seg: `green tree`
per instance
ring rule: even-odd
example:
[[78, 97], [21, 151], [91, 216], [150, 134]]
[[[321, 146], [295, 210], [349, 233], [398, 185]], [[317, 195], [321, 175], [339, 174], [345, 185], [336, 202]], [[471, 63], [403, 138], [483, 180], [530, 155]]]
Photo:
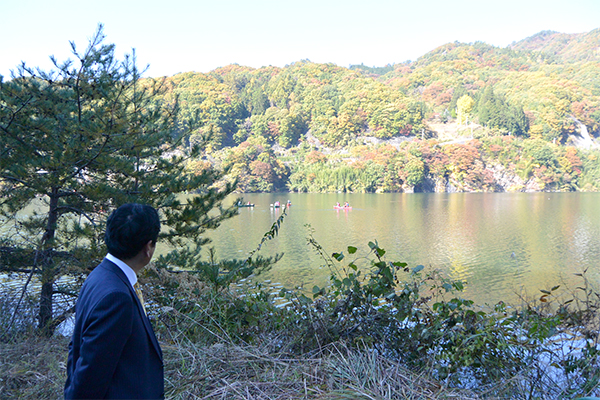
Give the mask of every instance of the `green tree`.
[[496, 129], [505, 134], [508, 133], [518, 136], [527, 136], [529, 128], [527, 118], [522, 107], [512, 106], [503, 98], [495, 95], [491, 86], [485, 88], [479, 100], [477, 108], [477, 113], [480, 124]]
[[405, 183], [411, 186], [415, 186], [421, 184], [424, 178], [425, 166], [422, 160], [419, 158], [413, 156], [408, 158], [409, 159], [404, 168], [404, 173], [406, 174]]
[[[152, 205], [159, 210], [163, 226], [161, 240], [173, 246], [188, 248], [192, 254], [208, 241], [201, 236], [205, 230], [217, 227], [222, 220], [235, 215], [235, 208], [222, 208], [223, 199], [233, 190], [233, 185], [224, 185], [220, 191], [213, 187], [222, 175], [210, 168], [195, 175], [185, 175], [186, 156], [180, 151], [173, 133], [177, 126], [178, 104], [176, 99], [171, 103], [154, 101], [162, 89], [160, 82], [141, 79], [133, 56], [126, 56], [123, 61], [116, 60], [114, 45], [103, 44], [104, 35], [101, 24], [83, 54], [72, 44], [75, 61], [69, 60], [61, 64], [54, 60], [56, 70], [48, 72], [21, 65], [10, 80], [0, 84], [0, 220], [8, 221], [13, 230], [1, 226], [0, 272], [28, 272], [30, 281], [35, 275], [41, 284], [39, 316], [39, 332], [50, 335], [67, 314], [55, 315], [55, 295], [61, 293], [75, 297], [77, 292], [61, 286], [59, 278], [65, 276], [80, 278], [96, 265], [104, 254], [102, 237], [106, 218], [112, 209], [126, 202], [140, 202]], [[36, 210], [23, 217], [22, 211], [33, 204]], [[189, 155], [195, 158], [201, 149], [195, 146]], [[184, 200], [179, 193], [199, 193]], [[208, 215], [215, 207], [219, 212]]]

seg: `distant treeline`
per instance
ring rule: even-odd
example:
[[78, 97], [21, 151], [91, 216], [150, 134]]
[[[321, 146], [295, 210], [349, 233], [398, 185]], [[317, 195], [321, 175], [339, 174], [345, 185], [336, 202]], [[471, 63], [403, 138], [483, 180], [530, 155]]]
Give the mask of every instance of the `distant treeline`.
[[[161, 101], [180, 101], [182, 128], [192, 123], [200, 128], [183, 141], [191, 146], [203, 135], [211, 135], [206, 157], [190, 163], [191, 171], [206, 168], [208, 164], [231, 168], [231, 175], [240, 179], [240, 189], [247, 191], [296, 190], [320, 191], [341, 190], [366, 191], [441, 190], [442, 183], [449, 190], [507, 190], [506, 173], [499, 182], [499, 167], [520, 178], [529, 190], [596, 190], [600, 187], [594, 161], [597, 155], [570, 148], [572, 136], [578, 134], [577, 120], [584, 124], [593, 137], [600, 135], [600, 62], [586, 43], [600, 39], [600, 29], [584, 35], [569, 37], [578, 46], [555, 48], [548, 42], [566, 39], [552, 34], [529, 38], [509, 48], [498, 48], [482, 43], [450, 43], [438, 48], [415, 61], [378, 68], [355, 64], [349, 68], [301, 61], [282, 68], [268, 67], [257, 69], [232, 65], [207, 73], [182, 73], [166, 79], [169, 90]], [[383, 150], [358, 150], [365, 137], [383, 141], [398, 138], [435, 140], [407, 145], [393, 154], [394, 165], [377, 163], [366, 156]], [[480, 142], [437, 147], [432, 122], [458, 122], [459, 130], [470, 131]], [[523, 149], [543, 148], [550, 156], [540, 158]], [[455, 165], [466, 167], [477, 163], [464, 174]], [[556, 49], [554, 55], [544, 52], [545, 47]], [[512, 190], [519, 190], [517, 180], [513, 179]], [[436, 163], [427, 157], [435, 153]], [[329, 162], [313, 161], [325, 157]]]

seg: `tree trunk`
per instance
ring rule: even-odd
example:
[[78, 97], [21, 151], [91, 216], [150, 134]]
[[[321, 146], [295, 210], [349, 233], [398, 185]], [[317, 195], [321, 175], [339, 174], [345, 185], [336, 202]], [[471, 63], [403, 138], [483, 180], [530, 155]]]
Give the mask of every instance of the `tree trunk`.
[[53, 289], [54, 281], [48, 282], [43, 282], [41, 292], [40, 299], [39, 324], [38, 328], [41, 334], [48, 337], [52, 336], [55, 328], [52, 328], [53, 312]]
[[58, 218], [58, 188], [54, 187], [50, 196], [50, 200], [46, 230], [43, 235], [41, 247], [42, 251], [41, 263], [41, 281], [42, 287], [40, 297], [40, 305], [38, 319], [39, 324], [38, 327], [39, 332], [45, 336], [52, 336], [55, 328], [52, 323], [53, 315], [53, 294], [54, 284], [56, 277], [56, 271], [53, 259], [51, 254], [54, 246], [54, 241]]

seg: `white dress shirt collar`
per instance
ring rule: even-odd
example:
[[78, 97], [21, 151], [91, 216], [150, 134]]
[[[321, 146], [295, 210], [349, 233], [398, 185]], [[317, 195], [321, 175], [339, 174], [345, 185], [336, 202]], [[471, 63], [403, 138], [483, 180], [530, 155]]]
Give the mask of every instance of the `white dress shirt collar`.
[[137, 276], [135, 272], [126, 263], [119, 259], [109, 253], [108, 253], [105, 258], [110, 261], [117, 265], [125, 274], [133, 288], [137, 281]]

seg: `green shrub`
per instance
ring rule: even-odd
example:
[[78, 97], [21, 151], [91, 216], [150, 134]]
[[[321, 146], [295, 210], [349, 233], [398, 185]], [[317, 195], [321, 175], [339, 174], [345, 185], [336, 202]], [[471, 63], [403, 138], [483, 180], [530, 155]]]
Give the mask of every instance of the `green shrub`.
[[[572, 299], [558, 303], [558, 285], [549, 291], [543, 291], [539, 302], [529, 302], [527, 307], [518, 310], [501, 302], [488, 311], [459, 296], [466, 283], [446, 279], [437, 271], [426, 271], [423, 266], [409, 267], [406, 263], [385, 261], [385, 251], [375, 242], [368, 242], [368, 255], [359, 257], [357, 247], [349, 246], [346, 251], [329, 255], [311, 236], [307, 239], [331, 270], [330, 284], [327, 288], [313, 287], [311, 298], [301, 293], [283, 290], [281, 295], [289, 301], [287, 323], [290, 339], [286, 341], [288, 350], [308, 353], [320, 350], [333, 343], [341, 341], [357, 348], [370, 348], [400, 360], [411, 368], [431, 371], [440, 380], [453, 387], [485, 387], [507, 381], [503, 390], [526, 391], [543, 397], [549, 393], [556, 395], [585, 394], [597, 389], [600, 375], [596, 330], [587, 329], [583, 349], [575, 347], [565, 350], [564, 345], [575, 337], [569, 332], [583, 332], [580, 322], [595, 320], [599, 296], [590, 288], [583, 300]], [[555, 308], [548, 307], [551, 299], [556, 301]]]

